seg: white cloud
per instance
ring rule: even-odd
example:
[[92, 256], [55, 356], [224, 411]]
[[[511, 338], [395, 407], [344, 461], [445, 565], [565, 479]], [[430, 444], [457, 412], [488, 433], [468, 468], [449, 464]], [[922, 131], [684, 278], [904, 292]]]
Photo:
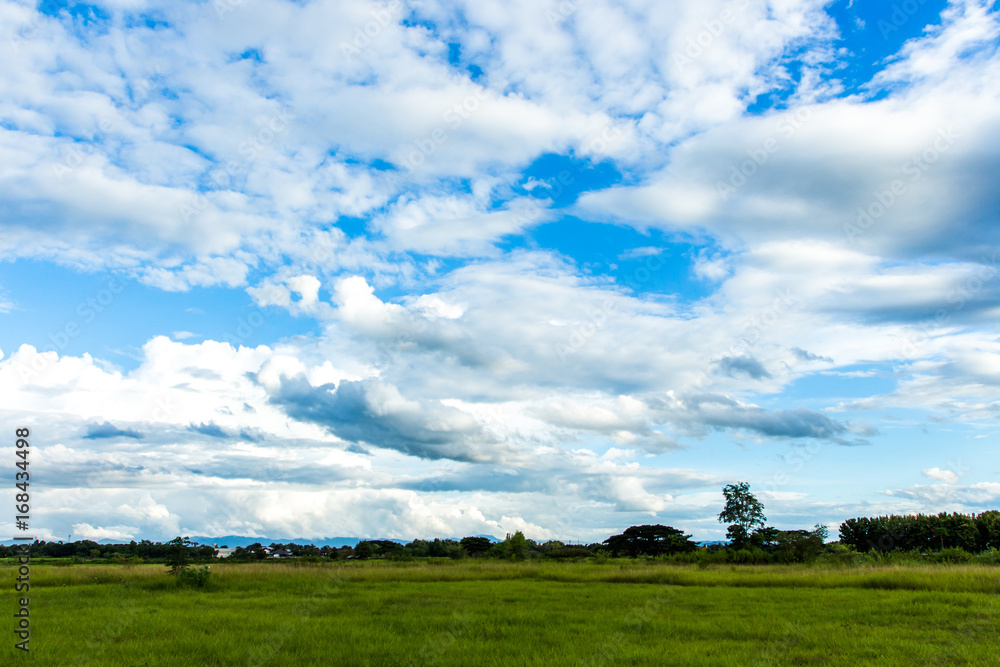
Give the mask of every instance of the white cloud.
[[95, 540], [113, 540], [117, 542], [124, 542], [132, 539], [137, 532], [137, 528], [130, 526], [121, 526], [95, 527], [86, 523], [73, 524], [73, 537], [78, 540], [80, 539]]
[[951, 470], [945, 470], [935, 467], [921, 471], [923, 474], [930, 479], [949, 484], [953, 484], [957, 482], [960, 476]]

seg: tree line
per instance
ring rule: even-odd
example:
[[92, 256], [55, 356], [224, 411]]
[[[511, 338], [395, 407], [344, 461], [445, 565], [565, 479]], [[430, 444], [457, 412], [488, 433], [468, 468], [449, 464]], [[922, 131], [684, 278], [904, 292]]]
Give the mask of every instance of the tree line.
[[1000, 549], [1000, 512], [992, 510], [978, 514], [940, 513], [936, 515], [895, 515], [853, 518], [842, 523], [840, 527], [840, 542], [860, 552], [876, 551], [882, 553], [891, 552], [895, 550], [928, 552], [958, 549], [971, 553], [977, 553], [993, 549]]
[[[809, 562], [822, 557], [848, 562], [866, 554], [908, 553], [915, 557], [936, 557], [940, 560], [963, 561], [971, 554], [989, 554], [993, 562], [1000, 562], [1000, 512], [993, 510], [977, 514], [952, 514], [862, 517], [846, 520], [839, 527], [839, 542], [827, 543], [827, 528], [818, 524], [811, 529], [781, 530], [766, 525], [763, 503], [750, 491], [749, 483], [741, 482], [724, 487], [725, 505], [717, 520], [727, 525], [727, 542], [703, 546], [679, 529], [658, 524], [633, 526], [596, 544], [570, 544], [557, 540], [538, 542], [516, 532], [497, 542], [479, 535], [456, 539], [411, 540], [408, 544], [390, 540], [362, 540], [355, 546], [334, 547], [272, 542], [267, 549], [260, 542], [236, 549], [227, 560], [241, 562], [266, 560], [274, 550], [283, 549], [293, 557], [308, 560], [409, 560], [426, 558], [561, 559], [659, 558], [683, 562], [778, 563]], [[30, 547], [34, 557], [68, 559], [80, 562], [102, 559], [125, 564], [147, 561], [171, 563], [175, 573], [182, 569], [178, 563], [207, 562], [217, 555], [215, 547], [195, 544], [180, 536], [166, 543], [145, 540], [123, 544], [99, 544], [88, 539], [69, 543], [37, 541]], [[16, 548], [0, 545], [0, 557], [14, 557]]]

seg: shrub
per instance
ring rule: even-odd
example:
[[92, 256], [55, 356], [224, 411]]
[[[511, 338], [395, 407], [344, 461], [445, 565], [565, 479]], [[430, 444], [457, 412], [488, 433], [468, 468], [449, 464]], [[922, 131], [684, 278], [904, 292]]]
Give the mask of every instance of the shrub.
[[205, 587], [211, 574], [210, 566], [203, 566], [199, 568], [194, 568], [186, 567], [180, 570], [177, 574], [177, 581], [179, 586], [189, 586], [201, 588]]
[[864, 555], [859, 553], [849, 546], [841, 543], [835, 543], [826, 546], [824, 551], [820, 557], [824, 561], [839, 565], [855, 565], [863, 560]]
[[597, 549], [593, 554], [593, 558], [595, 563], [600, 564], [604, 564], [608, 563], [610, 559], [610, 555], [608, 551], [604, 549]]
[[585, 547], [573, 546], [553, 549], [545, 554], [546, 557], [558, 559], [590, 557], [591, 553], [590, 550]]
[[142, 558], [138, 556], [132, 555], [131, 556], [119, 553], [117, 553], [112, 556], [112, 562], [118, 565], [129, 567], [131, 567], [142, 563]]
[[988, 565], [1000, 565], [1000, 550], [995, 548], [991, 548], [981, 553], [976, 557], [978, 562]]
[[965, 550], [958, 548], [946, 548], [934, 555], [933, 560], [939, 563], [966, 563], [972, 560], [973, 556]]

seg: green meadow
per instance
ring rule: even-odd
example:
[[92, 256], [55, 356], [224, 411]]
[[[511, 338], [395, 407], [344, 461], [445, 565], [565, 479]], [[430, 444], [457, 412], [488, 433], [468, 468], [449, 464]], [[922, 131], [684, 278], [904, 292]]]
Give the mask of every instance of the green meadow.
[[30, 594], [31, 626], [30, 657], [14, 649], [15, 565], [0, 566], [4, 627], [0, 664], [153, 666], [166, 665], [1000, 665], [1000, 568], [980, 565], [786, 566], [690, 566], [650, 561], [612, 560], [606, 563], [463, 561], [214, 564], [206, 588], [179, 588], [162, 565], [32, 565]]

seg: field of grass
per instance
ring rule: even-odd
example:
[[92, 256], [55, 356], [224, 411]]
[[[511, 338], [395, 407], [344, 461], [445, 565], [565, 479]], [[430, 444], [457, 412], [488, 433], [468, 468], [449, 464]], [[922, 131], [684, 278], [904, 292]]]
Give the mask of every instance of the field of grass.
[[[394, 562], [214, 564], [207, 589], [179, 589], [162, 565], [120, 566], [106, 565], [32, 566], [30, 662], [37, 665], [651, 665], [1000, 665], [1000, 568], [977, 566], [888, 566], [880, 567], [726, 566], [703, 568], [642, 561], [613, 561], [606, 563]], [[6, 621], [0, 665], [28, 663], [14, 645], [15, 569], [11, 563], [0, 566], [0, 608]]]

